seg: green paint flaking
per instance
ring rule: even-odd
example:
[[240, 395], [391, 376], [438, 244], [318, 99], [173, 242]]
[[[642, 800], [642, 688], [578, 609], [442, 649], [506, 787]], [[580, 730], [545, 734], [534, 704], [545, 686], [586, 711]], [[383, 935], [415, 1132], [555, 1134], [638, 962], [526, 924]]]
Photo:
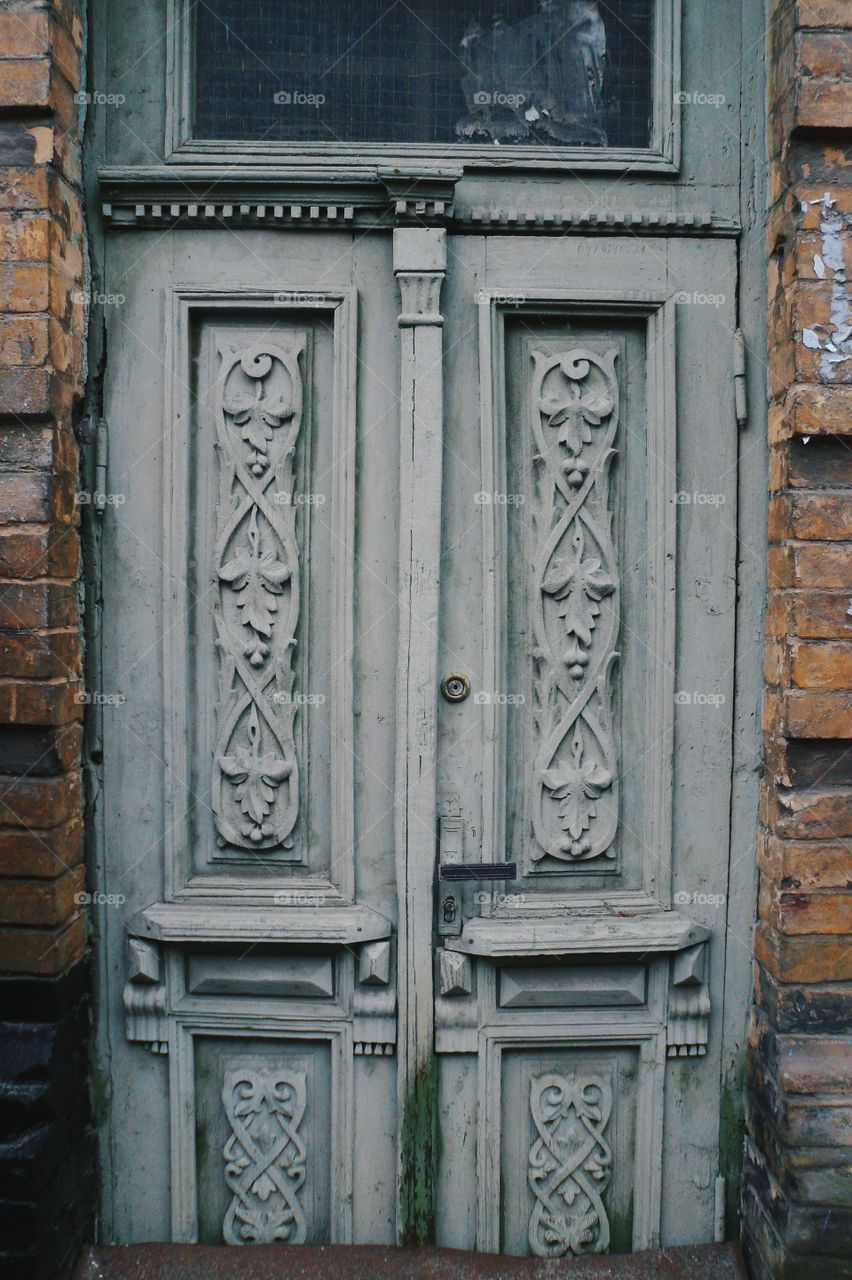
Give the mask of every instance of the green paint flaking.
[[401, 1142], [400, 1181], [400, 1207], [401, 1243], [410, 1246], [421, 1246], [435, 1243], [435, 1179], [437, 1160], [437, 1068], [432, 1059], [418, 1070], [404, 1108]]

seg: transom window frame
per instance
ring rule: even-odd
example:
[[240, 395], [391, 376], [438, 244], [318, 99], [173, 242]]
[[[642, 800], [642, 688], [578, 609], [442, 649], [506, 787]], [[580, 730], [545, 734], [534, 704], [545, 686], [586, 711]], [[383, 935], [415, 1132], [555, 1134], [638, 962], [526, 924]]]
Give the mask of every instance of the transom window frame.
[[572, 146], [515, 145], [502, 147], [468, 143], [322, 142], [230, 140], [194, 137], [194, 52], [196, 3], [192, 0], [167, 0], [166, 107], [165, 156], [167, 163], [209, 164], [216, 162], [284, 165], [290, 171], [327, 169], [343, 178], [384, 165], [426, 166], [453, 163], [466, 170], [498, 170], [627, 171], [677, 174], [680, 170], [681, 130], [680, 104], [682, 0], [654, 0], [651, 102], [651, 136], [647, 148]]

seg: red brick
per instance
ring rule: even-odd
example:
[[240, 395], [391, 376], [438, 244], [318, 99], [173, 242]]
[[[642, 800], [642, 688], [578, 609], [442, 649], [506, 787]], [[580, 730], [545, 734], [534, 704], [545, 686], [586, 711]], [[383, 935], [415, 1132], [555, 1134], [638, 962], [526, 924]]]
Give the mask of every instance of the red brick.
[[781, 501], [788, 503], [787, 532], [793, 538], [803, 540], [852, 541], [852, 495], [822, 493], [818, 494], [796, 493]]
[[0, 295], [3, 299], [4, 309], [8, 312], [42, 312], [47, 310], [49, 306], [50, 290], [49, 269], [46, 264], [37, 264], [13, 265], [0, 263]]
[[797, 98], [796, 122], [801, 128], [844, 129], [852, 128], [852, 80], [842, 81], [824, 79], [802, 80]]
[[74, 529], [68, 528], [57, 531], [51, 525], [34, 525], [6, 528], [0, 527], [0, 578], [35, 578], [43, 576], [76, 578], [79, 567], [79, 540]]
[[805, 638], [852, 638], [852, 596], [851, 592], [803, 591], [788, 592], [786, 601], [791, 634]]
[[794, 690], [783, 694], [783, 715], [784, 731], [788, 737], [812, 739], [852, 738], [852, 693], [845, 691], [804, 691]]
[[0, 366], [37, 366], [43, 364], [47, 358], [49, 347], [49, 328], [47, 315], [37, 316], [22, 315], [14, 317], [0, 316]]
[[0, 214], [0, 259], [10, 261], [28, 261], [48, 262], [50, 255], [50, 220], [45, 214], [8, 214]]
[[54, 975], [66, 971], [83, 953], [86, 942], [86, 927], [84, 915], [79, 911], [69, 922], [55, 929], [11, 928], [0, 930], [0, 971], [24, 974]]
[[83, 866], [79, 866], [63, 873], [55, 879], [3, 881], [0, 896], [0, 925], [31, 925], [47, 927], [60, 925], [69, 920], [80, 908], [79, 896], [85, 891]]
[[852, 641], [838, 641], [825, 643], [794, 643], [791, 647], [792, 666], [791, 673], [793, 682], [798, 688], [821, 689], [852, 689]]
[[849, 0], [798, 0], [796, 7], [796, 16], [797, 26], [808, 28], [831, 27], [852, 28], [852, 9], [850, 9]]
[[852, 551], [844, 545], [810, 543], [792, 543], [787, 546], [789, 570], [788, 586], [795, 587], [838, 589], [852, 588]]
[[45, 417], [50, 413], [52, 401], [50, 371], [44, 368], [0, 369], [0, 415], [20, 417]]
[[50, 105], [51, 75], [50, 60], [46, 57], [40, 57], [23, 60], [5, 59], [0, 60], [0, 107], [46, 108]]
[[766, 823], [775, 834], [795, 839], [822, 839], [835, 841], [852, 836], [852, 791], [846, 789], [778, 791], [771, 787], [766, 787], [763, 799]]
[[764, 876], [773, 881], [777, 888], [789, 890], [802, 889], [806, 890], [835, 888], [852, 889], [852, 842], [832, 842], [785, 840], [763, 832], [759, 844], [759, 862]]
[[0, 473], [0, 510], [3, 514], [3, 523], [41, 523], [55, 520], [71, 523], [78, 515], [76, 499], [77, 487], [73, 476], [62, 477], [43, 472], [23, 472], [16, 473]]
[[777, 931], [788, 936], [803, 935], [852, 935], [852, 895], [849, 891], [808, 893], [801, 890], [781, 889], [762, 878], [760, 890], [759, 907], [760, 918], [766, 920]]
[[81, 811], [82, 797], [79, 771], [55, 778], [19, 778], [0, 776], [0, 825], [9, 826], [17, 825], [29, 828], [49, 828], [62, 825]]
[[852, 68], [852, 31], [812, 31], [800, 32], [797, 37], [797, 47], [800, 70], [805, 76], [834, 78], [839, 79], [847, 76]]
[[[78, 814], [62, 825], [51, 829], [0, 828], [0, 877], [29, 877], [52, 878], [60, 875], [81, 862], [83, 851], [82, 817]], [[0, 897], [4, 890], [0, 884]]]
[[80, 675], [80, 639], [77, 629], [36, 632], [0, 633], [0, 676], [29, 677], [36, 679]]
[[0, 50], [3, 58], [31, 58], [48, 53], [50, 29], [48, 12], [42, 11], [28, 12], [21, 10], [10, 12], [0, 13]]
[[27, 630], [42, 628], [60, 628], [78, 625], [77, 595], [74, 584], [38, 581], [30, 583], [0, 583], [0, 629]]
[[852, 980], [852, 946], [849, 938], [820, 936], [786, 937], [773, 928], [764, 920], [758, 924], [755, 936], [755, 949], [757, 958], [777, 980], [783, 983], [810, 983]]
[[41, 725], [61, 725], [81, 718], [82, 710], [80, 695], [84, 692], [82, 681], [62, 678], [51, 681], [35, 681], [0, 679], [0, 724]]

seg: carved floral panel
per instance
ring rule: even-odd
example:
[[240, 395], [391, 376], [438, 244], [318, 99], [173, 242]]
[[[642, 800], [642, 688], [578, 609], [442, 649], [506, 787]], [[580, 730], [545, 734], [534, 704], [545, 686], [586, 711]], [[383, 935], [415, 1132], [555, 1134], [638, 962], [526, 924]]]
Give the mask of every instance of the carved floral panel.
[[619, 575], [611, 529], [609, 474], [618, 424], [619, 398], [615, 349], [599, 353], [578, 346], [555, 355], [533, 351], [532, 418], [536, 472], [532, 516], [534, 554], [532, 586], [535, 744], [531, 787], [532, 861], [555, 859], [567, 863], [614, 858], [618, 813], [617, 760], [612, 718], [612, 675], [619, 625]]
[[230, 1131], [223, 1149], [225, 1183], [232, 1197], [223, 1220], [223, 1238], [229, 1244], [289, 1242], [303, 1244], [307, 1235], [307, 1220], [299, 1195], [306, 1178], [307, 1150], [299, 1129], [306, 1107], [306, 1075], [301, 1072], [254, 1066], [225, 1073], [222, 1099]]
[[254, 850], [290, 850], [299, 813], [299, 765], [295, 745], [295, 652], [300, 609], [301, 571], [294, 501], [294, 458], [302, 420], [302, 387], [300, 362], [306, 342], [301, 338], [288, 347], [267, 341], [239, 348], [220, 347], [216, 410], [219, 487], [214, 556], [216, 645], [218, 652], [218, 700], [212, 802], [220, 844]]
[[606, 1134], [613, 1103], [611, 1080], [599, 1075], [554, 1072], [531, 1077], [529, 1108], [536, 1133], [529, 1152], [528, 1182], [534, 1198], [528, 1233], [531, 1254], [542, 1257], [606, 1253], [610, 1243], [610, 1227], [603, 1198], [612, 1177], [613, 1156]]

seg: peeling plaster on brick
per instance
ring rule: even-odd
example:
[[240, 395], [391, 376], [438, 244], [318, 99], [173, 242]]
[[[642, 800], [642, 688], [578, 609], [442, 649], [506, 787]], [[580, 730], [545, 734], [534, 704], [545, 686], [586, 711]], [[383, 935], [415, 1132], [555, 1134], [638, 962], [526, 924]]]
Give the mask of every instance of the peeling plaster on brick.
[[835, 380], [837, 365], [852, 359], [852, 299], [843, 260], [843, 234], [852, 228], [852, 218], [835, 208], [835, 199], [827, 191], [822, 199], [809, 203], [821, 205], [820, 225], [822, 253], [814, 256], [815, 274], [822, 280], [829, 271], [833, 277], [831, 309], [832, 333], [823, 337], [819, 331], [824, 326], [814, 326], [803, 331], [802, 340], [806, 347], [821, 351], [820, 369], [826, 383]]

